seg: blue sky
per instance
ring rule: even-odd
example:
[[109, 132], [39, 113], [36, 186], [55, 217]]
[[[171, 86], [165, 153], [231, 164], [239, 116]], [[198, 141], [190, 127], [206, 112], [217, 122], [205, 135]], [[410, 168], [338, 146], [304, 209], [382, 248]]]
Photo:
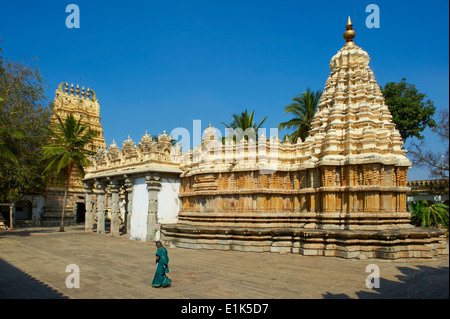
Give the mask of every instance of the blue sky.
[[[256, 121], [268, 116], [264, 127], [277, 127], [279, 123], [290, 119], [283, 111], [294, 96], [309, 89], [322, 91], [330, 71], [329, 64], [332, 57], [344, 44], [343, 34], [348, 16], [351, 16], [356, 34], [355, 43], [371, 55], [371, 67], [380, 86], [405, 78], [433, 101], [438, 109], [448, 108], [449, 92], [449, 2], [445, 1], [386, 1], [334, 0], [320, 1], [281, 0], [275, 1], [254, 0], [124, 1], [73, 0], [67, 1], [11, 1], [1, 0], [0, 5], [0, 28], [1, 46], [6, 57], [38, 66], [48, 86], [47, 95], [53, 101], [55, 90], [61, 82], [77, 83], [95, 90], [100, 103], [103, 129], [106, 143], [111, 144], [114, 138], [119, 145], [129, 136], [137, 143], [146, 130], [154, 135], [180, 127], [193, 131], [193, 120], [201, 120], [203, 130], [209, 123], [223, 131], [224, 127], [220, 122], [231, 123], [233, 113], [239, 113], [246, 109], [255, 110]], [[366, 5], [376, 3], [380, 9], [380, 29], [366, 28]], [[73, 3], [80, 7], [80, 29], [66, 28], [66, 6]], [[425, 170], [412, 169], [407, 179], [419, 179], [429, 177]], [[425, 133], [427, 144], [434, 149], [439, 149], [438, 141], [428, 129]]]

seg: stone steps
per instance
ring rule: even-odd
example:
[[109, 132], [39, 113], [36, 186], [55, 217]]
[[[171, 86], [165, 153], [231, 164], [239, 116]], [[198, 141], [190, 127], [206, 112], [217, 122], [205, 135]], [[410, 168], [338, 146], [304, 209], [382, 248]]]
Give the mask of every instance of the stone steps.
[[[56, 208], [58, 209], [52, 208], [50, 208], [46, 207], [44, 212], [41, 217], [41, 225], [44, 226], [60, 226], [62, 207]], [[75, 225], [76, 223], [76, 213], [73, 212], [73, 210], [68, 209], [65, 211], [64, 218], [64, 225], [66, 226]]]

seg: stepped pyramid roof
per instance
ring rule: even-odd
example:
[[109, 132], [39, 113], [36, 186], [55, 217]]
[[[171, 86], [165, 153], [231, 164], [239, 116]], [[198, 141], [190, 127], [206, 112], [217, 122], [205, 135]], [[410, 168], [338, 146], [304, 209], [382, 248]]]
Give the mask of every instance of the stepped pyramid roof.
[[355, 164], [373, 162], [404, 166], [411, 166], [410, 162], [405, 155], [407, 151], [402, 149], [403, 141], [400, 134], [392, 120], [392, 116], [386, 104], [380, 88], [369, 65], [370, 58], [367, 52], [356, 45], [353, 41], [356, 34], [349, 18], [344, 35], [346, 43], [332, 58], [330, 64], [331, 72], [326, 82], [325, 88], [318, 106], [318, 110], [313, 118], [309, 135], [305, 142], [311, 145], [312, 149], [311, 156], [324, 164]]

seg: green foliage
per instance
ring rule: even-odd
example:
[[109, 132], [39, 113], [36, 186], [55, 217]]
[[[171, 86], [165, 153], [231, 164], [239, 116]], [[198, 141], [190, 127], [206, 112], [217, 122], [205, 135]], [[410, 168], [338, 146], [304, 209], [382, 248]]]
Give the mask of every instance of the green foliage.
[[296, 143], [299, 137], [303, 141], [307, 138], [309, 131], [311, 122], [317, 109], [320, 99], [322, 95], [322, 91], [313, 92], [308, 87], [307, 91], [293, 98], [293, 103], [285, 107], [285, 114], [291, 114], [295, 117], [290, 120], [279, 124], [279, 130], [286, 128], [290, 129], [293, 128], [296, 130], [288, 136], [291, 143]]
[[46, 181], [42, 175], [41, 156], [41, 147], [45, 142], [48, 135], [41, 129], [48, 126], [50, 122], [51, 106], [44, 92], [46, 87], [37, 67], [30, 66], [25, 64], [11, 61], [0, 55], [0, 145], [1, 150], [0, 171], [0, 202], [14, 202], [24, 195], [42, 193], [45, 187]]
[[53, 127], [44, 129], [52, 139], [51, 143], [43, 146], [43, 161], [47, 164], [43, 173], [54, 173], [59, 174], [64, 173], [66, 187], [70, 181], [70, 175], [75, 168], [81, 176], [84, 176], [84, 169], [89, 163], [87, 156], [96, 154], [86, 147], [93, 142], [94, 132], [90, 130], [88, 123], [82, 123], [82, 117], [77, 121], [73, 115], [70, 113], [64, 121], [57, 115], [58, 124]]
[[96, 134], [89, 129], [89, 123], [82, 123], [83, 116], [77, 121], [72, 114], [69, 113], [64, 122], [57, 114], [56, 116], [58, 123], [54, 126], [49, 128], [45, 128], [45, 130], [51, 138], [51, 143], [43, 146], [43, 161], [46, 166], [44, 170], [44, 174], [56, 174], [64, 177], [65, 183], [65, 191], [61, 216], [60, 231], [64, 231], [64, 214], [67, 200], [67, 196], [72, 174], [75, 170], [80, 176], [84, 176], [84, 169], [89, 163], [88, 156], [96, 153], [86, 148], [92, 143], [93, 138]]
[[448, 229], [449, 215], [449, 208], [447, 205], [440, 203], [430, 204], [426, 201], [415, 201], [411, 203], [411, 220], [412, 224], [418, 227], [432, 227], [436, 228], [441, 226]]
[[[11, 151], [5, 143], [4, 138], [5, 140], [5, 136], [8, 139], [19, 139], [23, 137], [23, 133], [19, 130], [14, 130], [9, 127], [4, 119], [0, 117], [0, 159], [7, 160], [12, 162], [16, 165], [18, 163], [18, 159], [16, 155], [13, 151]], [[2, 102], [5, 100], [0, 97], [0, 102]]]
[[393, 117], [393, 121], [400, 133], [404, 141], [410, 137], [416, 137], [417, 139], [421, 139], [424, 137], [420, 134], [427, 126], [431, 128], [438, 126], [432, 118], [436, 108], [431, 100], [425, 100], [426, 95], [419, 92], [413, 84], [407, 84], [405, 77], [398, 83], [391, 82], [386, 84], [382, 90], [386, 103]]
[[[254, 110], [249, 114], [247, 109], [239, 115], [237, 114], [233, 114], [233, 120], [230, 125], [224, 124], [226, 123], [220, 122], [224, 125], [229, 129], [232, 136], [227, 137], [234, 140], [240, 142], [244, 137], [247, 141], [249, 136], [253, 138], [256, 141], [258, 137], [258, 131], [267, 118], [267, 116], [262, 119], [258, 125], [254, 121]], [[223, 142], [225, 139], [223, 137]]]

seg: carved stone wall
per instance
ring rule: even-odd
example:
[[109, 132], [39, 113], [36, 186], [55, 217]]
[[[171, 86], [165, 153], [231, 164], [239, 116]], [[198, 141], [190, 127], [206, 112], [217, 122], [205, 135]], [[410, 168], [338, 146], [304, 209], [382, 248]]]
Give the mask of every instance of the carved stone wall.
[[389, 229], [410, 227], [406, 205], [406, 194], [409, 189], [406, 185], [406, 166], [389, 166], [378, 163], [366, 164], [336, 166], [329, 165], [300, 170], [278, 170], [269, 175], [255, 169], [241, 170], [232, 168], [233, 164], [228, 165], [228, 169], [223, 169], [218, 172], [192, 172], [182, 174], [180, 192], [181, 208], [178, 220], [192, 225], [209, 224], [249, 227], [278, 227], [283, 226], [346, 229]]

